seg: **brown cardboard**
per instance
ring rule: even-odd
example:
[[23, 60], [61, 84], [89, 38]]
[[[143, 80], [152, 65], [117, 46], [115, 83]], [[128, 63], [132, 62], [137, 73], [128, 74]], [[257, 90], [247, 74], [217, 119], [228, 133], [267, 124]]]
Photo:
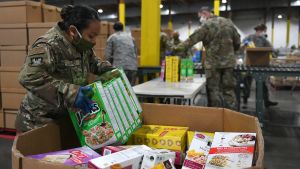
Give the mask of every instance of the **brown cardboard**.
[[1, 110], [0, 113], [0, 128], [4, 128], [4, 114]]
[[140, 39], [141, 37], [141, 29], [139, 28], [132, 28], [131, 31], [131, 36], [135, 39]]
[[49, 5], [45, 4], [42, 4], [43, 18], [43, 22], [57, 22], [61, 20], [60, 13], [56, 6]]
[[0, 46], [0, 62], [2, 67], [18, 67], [20, 68], [24, 63], [27, 53], [27, 46]]
[[96, 39], [96, 43], [95, 48], [106, 48], [106, 44], [108, 37], [107, 35], [99, 35]]
[[2, 45], [6, 46], [11, 45], [26, 45], [28, 44], [27, 37], [27, 31], [26, 24], [0, 24], [0, 46]]
[[109, 32], [108, 31], [109, 27], [108, 29], [109, 25], [108, 27], [108, 22], [106, 21], [101, 21], [100, 25], [101, 23], [100, 30], [100, 35], [108, 35]]
[[105, 59], [105, 48], [95, 48], [94, 51], [97, 57], [102, 61], [106, 60]]
[[[143, 104], [143, 110], [142, 117], [145, 124], [169, 125], [174, 126], [185, 126], [190, 127], [190, 130], [213, 132], [218, 131], [238, 131], [255, 132], [257, 135], [257, 154], [256, 166], [251, 168], [263, 169], [264, 147], [262, 133], [257, 118], [225, 109], [217, 108], [193, 107], [173, 105]], [[70, 168], [70, 167], [45, 163], [24, 157], [27, 155], [44, 153], [63, 149], [72, 148], [67, 144], [63, 144], [62, 141], [70, 141], [76, 138], [74, 128], [65, 126], [60, 127], [54, 124], [49, 124], [41, 128], [19, 135], [15, 140], [12, 149], [12, 162], [13, 169], [46, 168]], [[64, 131], [60, 131], [60, 129], [65, 129]], [[62, 138], [59, 136], [65, 136]], [[76, 144], [72, 145], [76, 147]]]
[[39, 37], [43, 35], [51, 28], [56, 25], [56, 22], [48, 22], [44, 23], [28, 23], [28, 34], [29, 44], [32, 45]]
[[115, 32], [113, 28], [114, 23], [110, 22], [109, 23], [109, 35], [113, 34]]
[[9, 1], [7, 2], [0, 2], [0, 23], [3, 24], [25, 23], [30, 22], [42, 22], [42, 17], [41, 12], [42, 14], [41, 7], [41, 3], [32, 1]]
[[269, 56], [272, 51], [272, 48], [270, 47], [258, 47], [254, 48], [247, 48], [246, 51], [246, 65], [253, 66], [268, 66], [270, 61], [270, 56]]
[[3, 111], [4, 115], [4, 128], [15, 129], [15, 124], [16, 116], [18, 111], [16, 109], [15, 111], [9, 110], [5, 110]]
[[1, 76], [1, 90], [4, 89], [10, 88], [15, 89], [23, 89], [23, 88], [20, 84], [18, 80], [18, 79], [19, 72], [17, 71], [18, 72], [12, 71], [2, 71], [0, 72]]
[[19, 109], [21, 103], [25, 95], [24, 93], [10, 93], [2, 92], [1, 95], [2, 101], [2, 105], [3, 109]]

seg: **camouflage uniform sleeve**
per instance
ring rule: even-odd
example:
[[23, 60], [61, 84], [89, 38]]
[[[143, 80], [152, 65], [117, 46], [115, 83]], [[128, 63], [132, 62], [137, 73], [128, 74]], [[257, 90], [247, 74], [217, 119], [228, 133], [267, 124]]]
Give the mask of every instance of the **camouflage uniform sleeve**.
[[51, 47], [44, 44], [40, 44], [30, 49], [26, 58], [24, 66], [23, 66], [19, 75], [19, 81], [21, 85], [34, 94], [49, 103], [56, 105], [64, 105], [68, 107], [72, 107], [76, 98], [78, 90], [80, 86], [68, 83], [62, 80], [57, 79], [52, 76], [55, 70], [55, 62], [54, 53], [51, 49]]
[[241, 40], [240, 35], [234, 26], [233, 27], [233, 38], [232, 36], [233, 40], [233, 43], [234, 51], [238, 51], [240, 47], [241, 43]]
[[106, 60], [107, 60], [112, 63], [113, 61], [113, 37], [110, 37], [107, 41], [106, 47], [105, 50], [105, 56]]

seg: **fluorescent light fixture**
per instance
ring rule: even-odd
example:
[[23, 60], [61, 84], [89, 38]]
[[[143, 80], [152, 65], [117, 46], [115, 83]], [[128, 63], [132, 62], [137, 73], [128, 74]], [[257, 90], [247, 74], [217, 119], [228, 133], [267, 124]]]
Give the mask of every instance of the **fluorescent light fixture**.
[[[226, 5], [221, 5], [220, 7], [220, 11], [226, 11]], [[230, 11], [231, 10], [231, 6], [229, 5], [227, 5], [227, 11]]]
[[99, 14], [100, 13], [103, 13], [103, 10], [102, 9], [98, 9]]
[[291, 6], [300, 6], [300, 0], [295, 0], [297, 1], [291, 2]]
[[280, 13], [277, 17], [278, 19], [282, 19], [283, 17]]
[[162, 9], [164, 7], [163, 4], [160, 4], [160, 9]]
[[222, 0], [222, 3], [227, 3], [227, 0]]
[[[167, 10], [162, 10], [161, 13], [161, 15], [169, 15], [169, 9], [165, 9]], [[172, 10], [171, 11], [171, 15], [177, 14], [176, 13], [176, 12]]]

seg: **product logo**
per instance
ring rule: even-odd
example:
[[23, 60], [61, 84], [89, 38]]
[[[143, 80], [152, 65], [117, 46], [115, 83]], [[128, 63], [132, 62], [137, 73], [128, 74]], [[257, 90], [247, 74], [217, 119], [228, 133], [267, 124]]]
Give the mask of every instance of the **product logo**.
[[82, 164], [83, 163], [83, 159], [87, 158], [89, 156], [85, 154], [79, 150], [72, 150], [71, 152], [70, 150], [71, 156], [70, 160], [71, 160], [76, 163], [78, 164]]
[[93, 104], [92, 102], [92, 108], [91, 112], [85, 113], [80, 110], [81, 111], [76, 112], [76, 115], [77, 121], [80, 127], [82, 126], [80, 125], [84, 124], [82, 123], [88, 121], [96, 117], [97, 113], [101, 110], [99, 106], [95, 101]]

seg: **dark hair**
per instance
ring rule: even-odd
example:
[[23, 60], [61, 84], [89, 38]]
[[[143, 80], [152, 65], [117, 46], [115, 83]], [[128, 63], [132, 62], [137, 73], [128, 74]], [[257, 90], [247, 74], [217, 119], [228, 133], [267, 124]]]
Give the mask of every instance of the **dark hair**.
[[121, 22], [116, 22], [113, 26], [114, 30], [117, 31], [122, 31], [124, 26], [123, 25]]
[[100, 18], [97, 11], [90, 7], [85, 6], [81, 5], [77, 5], [73, 6], [74, 5], [63, 6], [60, 16], [61, 14], [62, 21], [58, 23], [59, 26], [62, 30], [67, 31], [70, 25], [75, 25], [79, 32], [81, 32], [84, 30], [83, 29], [87, 28], [90, 22], [94, 20], [96, 20], [100, 21]]
[[263, 31], [267, 29], [267, 26], [264, 24], [260, 24], [258, 25], [253, 29], [256, 31]]

